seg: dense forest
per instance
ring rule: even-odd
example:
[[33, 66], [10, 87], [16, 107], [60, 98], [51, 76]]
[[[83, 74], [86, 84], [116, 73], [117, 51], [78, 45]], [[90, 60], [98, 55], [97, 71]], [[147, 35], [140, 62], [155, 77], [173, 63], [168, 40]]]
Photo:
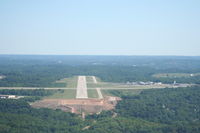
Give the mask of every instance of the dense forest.
[[64, 132], [62, 133], [70, 132], [75, 133], [81, 130], [80, 129], [80, 128], [83, 123], [81, 119], [73, 114], [63, 112], [59, 110], [53, 111], [54, 110], [44, 109], [34, 109], [30, 107], [30, 105], [22, 100], [0, 100], [0, 132], [5, 133], [28, 133], [26, 132], [33, 133], [42, 133], [47, 132], [45, 133]]
[[[200, 87], [195, 86], [188, 88], [173, 88], [159, 89], [143, 90], [138, 96], [138, 91], [134, 92], [132, 96], [130, 95], [133, 90], [129, 90], [121, 91], [123, 90], [116, 91], [110, 90], [110, 94], [111, 93], [122, 98], [122, 99], [117, 105], [115, 110], [113, 110], [117, 115], [116, 119], [110, 118], [112, 112], [104, 112], [100, 115], [96, 115], [88, 116], [88, 119], [95, 119], [99, 121], [89, 128], [90, 133], [96, 131], [101, 133], [106, 132], [111, 132], [142, 133], [196, 133], [200, 132]], [[126, 92], [130, 91], [130, 93]]]
[[116, 108], [116, 112], [120, 114], [121, 116], [130, 118], [132, 115], [132, 117], [141, 118], [149, 121], [162, 123], [167, 124], [173, 124], [179, 122], [186, 122], [190, 123], [192, 122], [199, 121], [200, 117], [200, 88], [198, 87], [193, 87], [191, 88], [173, 88], [154, 90], [149, 90], [143, 91], [139, 94], [141, 95], [133, 96], [127, 96], [122, 95], [123, 100], [119, 102]]
[[163, 56], [42, 56], [20, 55], [14, 56], [4, 55], [0, 55], [0, 75], [4, 75], [6, 77], [0, 80], [0, 86], [39, 87], [62, 87], [64, 86], [55, 83], [55, 81], [63, 78], [70, 77], [76, 75], [93, 75], [99, 77], [104, 81], [111, 82], [120, 82], [147, 81], [151, 81], [167, 83], [171, 83], [175, 80], [179, 83], [200, 83], [200, 76], [187, 77], [165, 78], [157, 78], [151, 75], [158, 73], [200, 73], [200, 57], [189, 57], [167, 56], [161, 57]]
[[[63, 112], [61, 110], [41, 109], [32, 108], [29, 103], [50, 95], [62, 90], [46, 90], [42, 89], [34, 90], [0, 90], [0, 94], [8, 94], [24, 96], [24, 98], [18, 99], [0, 99], [0, 132], [5, 133], [64, 133], [112, 133], [196, 133], [200, 132], [200, 86], [195, 86], [186, 88], [167, 88], [163, 89], [139, 90], [121, 90], [106, 90], [111, 94], [123, 98], [117, 105], [115, 110], [109, 111], [104, 111], [100, 114], [88, 115], [84, 121], [79, 115]], [[37, 87], [51, 87], [60, 86], [53, 81], [76, 75], [93, 75], [99, 77], [104, 81], [113, 82], [154, 81], [156, 82], [171, 83], [175, 80], [179, 83], [200, 83], [200, 76], [184, 77], [167, 77], [159, 78], [151, 75], [159, 73], [200, 73], [200, 57], [189, 57], [167, 56], [162, 57], [158, 56], [72, 56], [34, 56], [20, 55], [16, 56], [4, 55], [0, 55], [0, 76], [4, 76], [0, 81], [0, 86], [14, 86]]]
[[[126, 93], [129, 91], [134, 91], [132, 90], [128, 90], [124, 91], [122, 90], [114, 91], [110, 90], [111, 94], [119, 96], [123, 99], [117, 105], [116, 109], [111, 111], [104, 111], [100, 114], [88, 115], [84, 121], [77, 115], [60, 111], [61, 110], [41, 109], [34, 109], [28, 104], [29, 100], [25, 99], [11, 100], [13, 99], [0, 99], [0, 132], [7, 133], [24, 133], [28, 132], [33, 133], [67, 133], [65, 132], [74, 133], [125, 133], [123, 132], [130, 133], [200, 133], [200, 88], [195, 86], [188, 88], [176, 88], [157, 89], [145, 90], [140, 92], [134, 93]], [[15, 92], [15, 94], [21, 95], [26, 93], [20, 90], [15, 90], [19, 93]], [[28, 95], [35, 96], [37, 93], [33, 91]], [[42, 91], [46, 90], [40, 90], [45, 96], [50, 94]], [[117, 113], [116, 117], [113, 117], [113, 113]]]

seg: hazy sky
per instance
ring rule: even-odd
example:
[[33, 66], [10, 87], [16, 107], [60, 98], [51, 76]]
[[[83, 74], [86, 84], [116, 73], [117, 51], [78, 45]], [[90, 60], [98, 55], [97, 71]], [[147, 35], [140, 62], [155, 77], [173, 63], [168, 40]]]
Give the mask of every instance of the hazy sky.
[[88, 55], [200, 55], [200, 0], [0, 0], [0, 54], [62, 54], [67, 55], [71, 54]]

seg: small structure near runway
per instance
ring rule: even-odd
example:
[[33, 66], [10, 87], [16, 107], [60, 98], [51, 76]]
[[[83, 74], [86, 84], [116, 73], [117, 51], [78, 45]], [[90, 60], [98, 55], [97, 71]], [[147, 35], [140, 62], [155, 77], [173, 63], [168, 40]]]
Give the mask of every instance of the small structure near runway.
[[23, 97], [25, 96], [21, 96], [11, 95], [0, 95], [0, 99], [18, 99]]

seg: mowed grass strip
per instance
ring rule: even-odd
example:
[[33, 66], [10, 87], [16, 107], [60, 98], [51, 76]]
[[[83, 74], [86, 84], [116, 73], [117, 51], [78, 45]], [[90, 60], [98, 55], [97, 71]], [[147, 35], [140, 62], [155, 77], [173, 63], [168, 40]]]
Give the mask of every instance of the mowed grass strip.
[[76, 76], [69, 78], [66, 79], [67, 84], [67, 88], [77, 88], [77, 85], [78, 77]]
[[116, 90], [101, 90], [102, 94], [106, 96], [122, 96], [120, 95], [129, 96], [133, 96], [138, 95], [143, 91], [141, 89], [137, 90], [132, 90], [128, 89], [128, 90], [123, 89], [120, 89]]
[[57, 83], [53, 83], [51, 87], [66, 87], [66, 83], [59, 83], [55, 82]]
[[89, 88], [103, 88], [107, 87], [114, 88], [117, 86], [119, 86], [119, 85], [107, 82], [103, 82], [99, 83], [96, 83], [98, 84], [92, 83], [88, 83], [87, 86]]
[[60, 91], [50, 96], [44, 98], [47, 99], [74, 99], [76, 96], [76, 90], [74, 89], [65, 89], [62, 91]]
[[86, 79], [87, 83], [94, 83], [92, 76], [86, 76]]
[[59, 80], [54, 83], [59, 84], [65, 84], [65, 87], [70, 88], [76, 88], [77, 87], [77, 83], [78, 77], [77, 76], [73, 76], [75, 77], [66, 78]]
[[88, 98], [99, 98], [98, 95], [97, 91], [95, 90], [97, 89], [89, 89], [87, 90], [88, 94]]

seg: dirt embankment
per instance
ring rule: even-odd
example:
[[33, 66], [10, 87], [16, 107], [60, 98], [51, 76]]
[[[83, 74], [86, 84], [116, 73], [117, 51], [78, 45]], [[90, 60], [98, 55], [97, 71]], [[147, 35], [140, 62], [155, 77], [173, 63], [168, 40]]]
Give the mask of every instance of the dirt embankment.
[[44, 108], [59, 109], [63, 110], [63, 111], [75, 113], [79, 114], [83, 112], [90, 113], [90, 114], [102, 112], [100, 111], [105, 110], [110, 110], [114, 109], [118, 101], [121, 100], [119, 97], [114, 97], [108, 96], [103, 99], [68, 99], [70, 100], [64, 99], [46, 99], [39, 101], [36, 102], [31, 104], [32, 107], [39, 108]]

